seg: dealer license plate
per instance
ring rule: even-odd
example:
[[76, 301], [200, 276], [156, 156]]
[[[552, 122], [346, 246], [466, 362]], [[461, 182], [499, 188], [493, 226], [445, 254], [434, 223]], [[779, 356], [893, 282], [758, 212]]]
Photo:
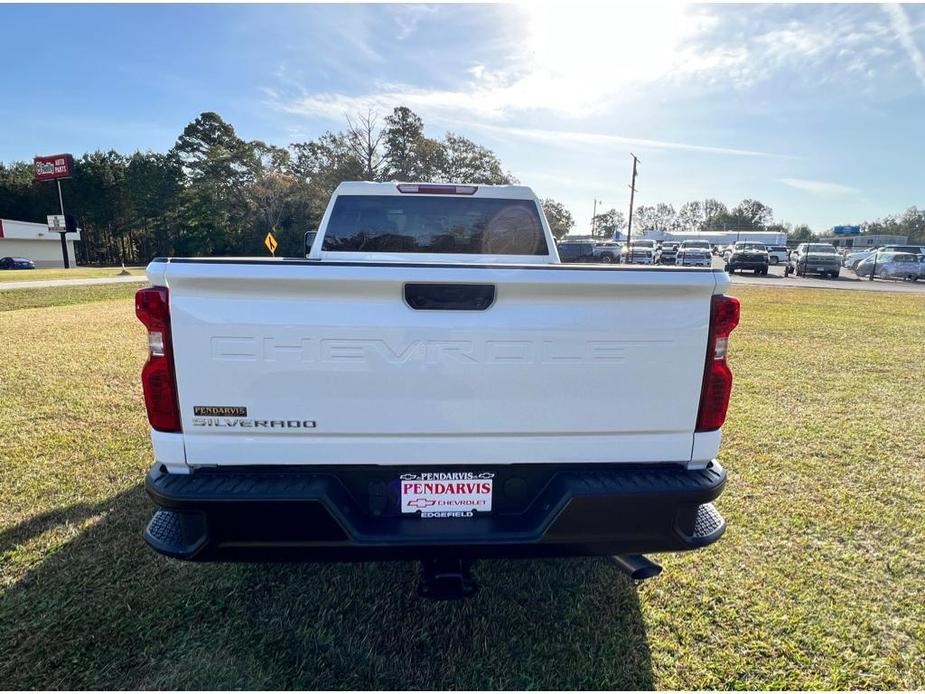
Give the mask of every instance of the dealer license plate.
[[416, 514], [423, 518], [449, 518], [472, 517], [478, 513], [486, 513], [492, 511], [492, 501], [494, 473], [486, 472], [424, 472], [402, 474], [399, 479], [401, 514]]

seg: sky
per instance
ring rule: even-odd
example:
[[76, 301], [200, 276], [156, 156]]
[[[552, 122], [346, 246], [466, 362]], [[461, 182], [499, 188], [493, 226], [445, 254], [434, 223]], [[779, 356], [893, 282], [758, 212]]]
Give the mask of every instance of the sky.
[[34, 155], [102, 149], [166, 151], [200, 111], [217, 111], [244, 137], [284, 145], [345, 128], [345, 115], [375, 110], [381, 117], [403, 104], [423, 117], [427, 136], [460, 133], [495, 151], [508, 171], [539, 195], [561, 200], [576, 218], [575, 233], [588, 231], [595, 198], [603, 209], [628, 210], [632, 151], [640, 158], [636, 204], [681, 203], [713, 197], [732, 205], [744, 198], [757, 198], [773, 208], [776, 219], [821, 230], [925, 206], [925, 5], [699, 5], [566, 2], [516, 5], [0, 5], [5, 65], [0, 75], [0, 161], [31, 159]]

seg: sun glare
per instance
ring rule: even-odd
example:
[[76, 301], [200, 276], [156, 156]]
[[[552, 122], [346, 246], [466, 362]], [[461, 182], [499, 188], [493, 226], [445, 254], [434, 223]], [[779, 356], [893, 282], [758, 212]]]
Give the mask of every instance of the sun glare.
[[526, 19], [529, 73], [522, 81], [522, 89], [541, 90], [548, 96], [551, 92], [571, 104], [577, 115], [600, 106], [604, 102], [618, 96], [624, 87], [634, 82], [650, 82], [670, 75], [684, 62], [684, 44], [701, 32], [708, 18], [682, 6], [654, 4], [629, 5], [611, 4], [520, 5]]

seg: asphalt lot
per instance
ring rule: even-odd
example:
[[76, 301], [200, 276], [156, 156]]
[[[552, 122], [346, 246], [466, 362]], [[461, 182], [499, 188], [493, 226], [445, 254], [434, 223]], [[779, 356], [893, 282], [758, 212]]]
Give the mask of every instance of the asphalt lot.
[[[836, 289], [866, 291], [879, 291], [925, 293], [925, 281], [911, 282], [895, 280], [877, 280], [861, 279], [856, 276], [853, 270], [842, 268], [839, 277], [835, 279], [816, 277], [798, 277], [794, 275], [784, 278], [784, 264], [770, 266], [768, 276], [756, 276], [749, 271], [738, 272], [731, 276], [733, 284], [743, 284], [779, 287], [794, 287]], [[725, 264], [722, 258], [713, 255], [713, 267], [722, 268]]]

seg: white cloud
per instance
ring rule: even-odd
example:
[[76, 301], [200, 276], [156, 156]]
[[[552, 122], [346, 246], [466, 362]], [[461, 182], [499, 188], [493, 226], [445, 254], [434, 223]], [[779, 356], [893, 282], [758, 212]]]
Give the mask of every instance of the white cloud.
[[914, 30], [908, 16], [902, 6], [896, 4], [884, 5], [884, 10], [888, 15], [896, 38], [906, 52], [912, 64], [916, 75], [925, 88], [925, 57], [916, 44], [913, 36]]
[[529, 128], [510, 127], [459, 121], [455, 123], [471, 128], [527, 139], [545, 144], [571, 147], [575, 145], [588, 145], [598, 149], [603, 146], [633, 147], [641, 149], [664, 149], [692, 151], [696, 152], [749, 157], [768, 157], [798, 159], [794, 156], [760, 151], [690, 143], [686, 143], [608, 134]]
[[[294, 113], [310, 113], [340, 120], [346, 114], [364, 112], [370, 109], [381, 114], [389, 112], [397, 104], [403, 104], [415, 111], [429, 114], [428, 121], [450, 127], [461, 127], [525, 139], [547, 145], [572, 147], [583, 145], [598, 148], [607, 146], [624, 148], [681, 150], [722, 155], [800, 159], [795, 155], [695, 143], [688, 143], [601, 133], [517, 127], [477, 120], [460, 120], [454, 115], [473, 111], [464, 94], [408, 89], [387, 89], [373, 96], [352, 97], [334, 94], [304, 97], [284, 107]], [[475, 111], [475, 115], [488, 117], [499, 116], [501, 112], [493, 111]]]
[[[887, 22], [871, 19], [870, 10], [827, 8], [809, 12], [780, 7], [760, 8], [645, 4], [530, 4], [507, 9], [521, 18], [507, 17], [503, 25], [518, 29], [510, 38], [486, 35], [473, 42], [471, 65], [459, 71], [457, 82], [436, 88], [422, 83], [372, 81], [353, 94], [329, 90], [310, 94], [291, 89], [275, 103], [288, 113], [341, 119], [344, 113], [373, 108], [382, 112], [404, 103], [430, 121], [435, 117], [467, 116], [481, 121], [508, 122], [528, 114], [548, 114], [577, 121], [614, 110], [620, 104], [721, 87], [747, 89], [788, 69], [798, 81], [822, 82], [841, 76], [853, 81], [874, 79], [876, 65], [888, 64], [896, 49], [884, 41], [895, 32], [917, 64], [925, 84], [925, 62], [912, 42], [908, 19], [900, 7], [890, 11], [900, 28], [891, 33]], [[418, 38], [417, 22], [432, 9], [416, 9], [395, 14], [401, 36]], [[482, 48], [502, 44], [504, 57], [486, 61]], [[363, 50], [379, 59], [368, 32], [363, 31]], [[408, 39], [406, 51], [415, 49]]]
[[415, 33], [420, 22], [427, 17], [436, 14], [437, 8], [431, 5], [421, 4], [403, 4], [393, 6], [395, 14], [394, 17], [398, 30], [395, 36], [396, 40], [403, 41], [407, 39]]
[[[520, 33], [508, 42], [508, 54], [502, 68], [493, 68], [479, 60], [477, 49], [462, 81], [451, 88], [435, 89], [408, 84], [374, 84], [364, 95], [329, 92], [298, 95], [284, 105], [285, 110], [306, 115], [340, 116], [346, 111], [372, 106], [389, 108], [400, 102], [425, 114], [462, 112], [500, 121], [516, 113], [530, 111], [553, 113], [566, 117], [579, 118], [604, 111], [612, 102], [627, 98], [633, 86], [661, 80], [683, 80], [686, 76], [731, 69], [746, 58], [740, 50], [695, 48], [688, 43], [711, 27], [716, 20], [704, 11], [675, 6], [570, 3], [525, 5], [516, 8], [522, 15], [520, 23], [510, 22]], [[365, 51], [375, 50], [364, 42]]]
[[793, 178], [781, 178], [776, 180], [781, 183], [793, 188], [816, 195], [825, 196], [845, 196], [857, 193], [860, 191], [856, 188], [832, 182], [807, 179]]

